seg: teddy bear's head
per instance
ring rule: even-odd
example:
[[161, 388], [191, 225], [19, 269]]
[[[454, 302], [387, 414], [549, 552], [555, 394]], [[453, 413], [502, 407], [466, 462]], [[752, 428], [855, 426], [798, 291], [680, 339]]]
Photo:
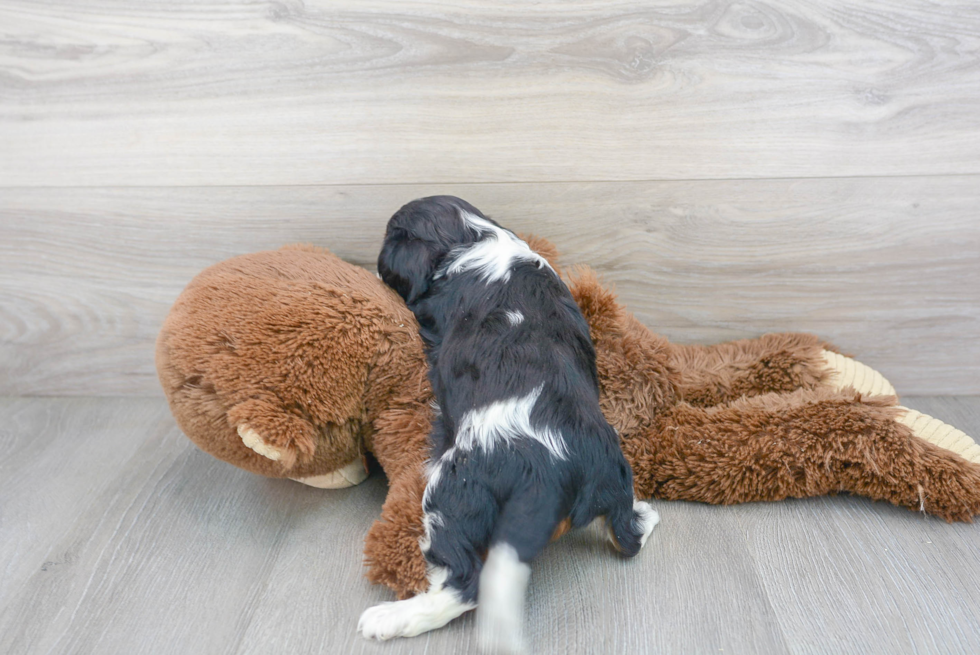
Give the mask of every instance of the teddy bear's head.
[[425, 360], [414, 319], [399, 297], [371, 273], [312, 246], [295, 246], [233, 258], [210, 267], [198, 275], [178, 297], [157, 340], [157, 367], [160, 380], [180, 427], [202, 450], [244, 469], [267, 476], [293, 478], [314, 486], [339, 487], [358, 483], [366, 477], [364, 458], [375, 420], [403, 385], [416, 380]]

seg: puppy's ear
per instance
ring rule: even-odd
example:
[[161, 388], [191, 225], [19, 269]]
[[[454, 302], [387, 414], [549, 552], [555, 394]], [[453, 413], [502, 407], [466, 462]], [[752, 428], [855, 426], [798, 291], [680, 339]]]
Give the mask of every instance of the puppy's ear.
[[395, 230], [386, 236], [378, 261], [378, 271], [384, 283], [392, 288], [410, 305], [420, 298], [428, 290], [430, 278], [441, 258], [439, 250], [435, 245], [420, 239], [412, 238], [402, 230]]

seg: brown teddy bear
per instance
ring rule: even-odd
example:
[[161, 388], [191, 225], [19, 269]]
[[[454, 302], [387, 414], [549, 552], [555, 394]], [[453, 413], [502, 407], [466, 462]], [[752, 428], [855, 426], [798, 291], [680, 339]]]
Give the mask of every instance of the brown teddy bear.
[[[156, 361], [160, 379], [180, 428], [204, 451], [248, 471], [331, 489], [353, 485], [366, 478], [366, 452], [382, 465], [391, 486], [380, 517], [368, 533], [365, 548], [371, 581], [387, 584], [402, 599], [426, 589], [425, 563], [417, 540], [422, 536], [421, 505], [432, 399], [422, 345], [413, 316], [399, 297], [371, 273], [310, 245], [235, 257], [205, 270], [190, 283], [173, 307], [158, 338]], [[713, 346], [678, 346], [651, 332], [623, 308], [590, 270], [582, 268], [563, 273], [589, 324], [596, 350], [604, 414], [621, 436], [623, 450], [632, 467], [637, 496], [725, 504], [850, 492], [933, 514], [950, 521], [967, 521], [980, 512], [980, 447], [961, 431], [898, 405], [893, 389], [882, 376], [811, 335], [775, 334]], [[555, 265], [556, 250], [549, 242], [532, 238], [528, 243]]]

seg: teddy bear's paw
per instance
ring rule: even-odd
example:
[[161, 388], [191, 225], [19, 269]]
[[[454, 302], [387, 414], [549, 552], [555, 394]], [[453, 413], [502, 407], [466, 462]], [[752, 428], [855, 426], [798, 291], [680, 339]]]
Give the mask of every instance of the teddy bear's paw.
[[835, 390], [840, 390], [850, 387], [864, 395], [871, 396], [897, 396], [896, 391], [889, 381], [879, 372], [860, 362], [835, 352], [824, 350], [822, 355], [830, 374], [827, 381]]
[[368, 472], [363, 460], [357, 459], [334, 471], [320, 475], [301, 478], [290, 478], [296, 481], [316, 488], [327, 489], [340, 489], [355, 486], [365, 480], [368, 476]]
[[267, 443], [257, 432], [246, 425], [239, 425], [237, 431], [244, 445], [258, 454], [271, 460], [276, 461], [281, 461], [284, 455], [283, 451]]
[[970, 437], [960, 430], [937, 419], [908, 408], [902, 407], [903, 413], [895, 420], [911, 429], [914, 435], [924, 440], [954, 453], [970, 462], [980, 464], [980, 446]]

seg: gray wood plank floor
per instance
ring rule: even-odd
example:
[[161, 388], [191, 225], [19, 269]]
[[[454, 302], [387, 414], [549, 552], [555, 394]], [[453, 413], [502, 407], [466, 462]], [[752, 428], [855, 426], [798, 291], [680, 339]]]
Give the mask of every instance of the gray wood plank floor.
[[[379, 474], [358, 487], [340, 491], [313, 490], [292, 482], [268, 480], [235, 469], [198, 451], [177, 430], [163, 400], [152, 398], [0, 398], [0, 448], [6, 455], [0, 466], [0, 653], [49, 653], [457, 653], [474, 649], [472, 616], [429, 635], [383, 644], [366, 642], [354, 634], [359, 611], [391, 595], [362, 578], [362, 538], [380, 509], [387, 485]], [[980, 642], [980, 525], [952, 525], [885, 504], [845, 496], [729, 507], [659, 502], [663, 522], [637, 560], [622, 561], [595, 534], [578, 532], [550, 546], [534, 565], [526, 624], [534, 652], [622, 653], [972, 653]], [[980, 435], [980, 397], [908, 397], [907, 404]]]

